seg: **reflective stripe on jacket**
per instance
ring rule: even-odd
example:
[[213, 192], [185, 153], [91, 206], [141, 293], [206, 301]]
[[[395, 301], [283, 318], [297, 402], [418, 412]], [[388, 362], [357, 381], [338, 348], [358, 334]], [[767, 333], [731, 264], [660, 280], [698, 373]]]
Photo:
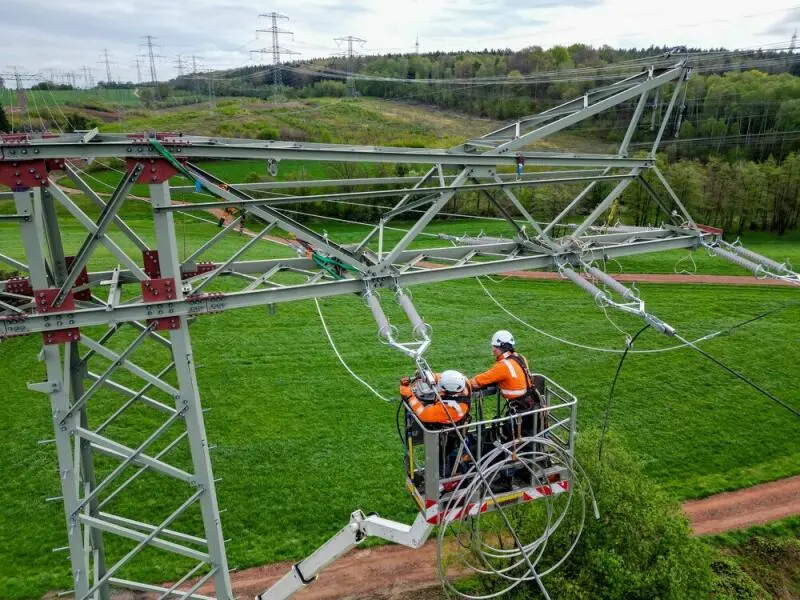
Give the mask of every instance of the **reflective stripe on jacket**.
[[523, 361], [528, 370], [528, 360], [523, 356], [510, 351], [498, 356], [494, 365], [486, 371], [472, 378], [470, 382], [474, 387], [480, 389], [496, 383], [501, 393], [508, 401], [524, 396], [528, 390], [528, 381], [525, 373], [518, 363], [510, 357], [514, 355]]
[[466, 389], [463, 397], [455, 398], [444, 397], [439, 401], [426, 405], [414, 396], [410, 386], [401, 385], [400, 393], [407, 404], [421, 422], [426, 423], [446, 424], [459, 423], [468, 415], [470, 407], [469, 400], [472, 390]]

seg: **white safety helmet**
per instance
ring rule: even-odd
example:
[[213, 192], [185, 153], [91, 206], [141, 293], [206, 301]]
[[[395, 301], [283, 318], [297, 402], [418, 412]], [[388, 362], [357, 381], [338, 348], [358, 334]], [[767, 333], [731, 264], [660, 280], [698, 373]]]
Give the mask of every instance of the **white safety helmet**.
[[507, 344], [513, 347], [515, 343], [513, 335], [509, 331], [505, 330], [498, 330], [493, 334], [492, 338], [491, 343], [493, 347], [499, 347], [503, 345]]
[[453, 394], [463, 392], [467, 385], [467, 379], [461, 372], [454, 370], [446, 370], [441, 375], [438, 385], [440, 392], [444, 392]]

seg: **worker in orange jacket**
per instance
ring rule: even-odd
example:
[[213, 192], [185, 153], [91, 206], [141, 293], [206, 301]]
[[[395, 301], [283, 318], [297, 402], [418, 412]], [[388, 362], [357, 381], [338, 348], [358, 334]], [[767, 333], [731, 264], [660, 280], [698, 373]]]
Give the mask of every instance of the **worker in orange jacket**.
[[440, 400], [425, 404], [415, 396], [411, 388], [409, 379], [405, 376], [401, 381], [400, 392], [401, 396], [411, 410], [421, 422], [435, 424], [458, 424], [466, 418], [469, 412], [472, 389], [468, 380], [462, 373], [454, 370], [448, 370], [434, 376], [434, 380]]
[[504, 398], [511, 403], [522, 400], [534, 393], [533, 386], [527, 359], [514, 350], [514, 336], [508, 330], [499, 330], [491, 337], [492, 351], [495, 357], [495, 363], [490, 369], [474, 377], [469, 381], [474, 389], [481, 389], [493, 385], [497, 385], [499, 391]]

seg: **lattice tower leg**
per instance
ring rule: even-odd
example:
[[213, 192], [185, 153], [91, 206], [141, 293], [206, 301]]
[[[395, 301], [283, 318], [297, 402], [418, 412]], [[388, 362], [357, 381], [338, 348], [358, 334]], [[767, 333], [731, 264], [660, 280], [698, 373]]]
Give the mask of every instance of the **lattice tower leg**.
[[[43, 230], [49, 251], [51, 272], [56, 285], [60, 287], [67, 278], [68, 270], [53, 197], [47, 188], [39, 188], [41, 192], [41, 209]], [[80, 438], [76, 440], [74, 464], [78, 473], [78, 496], [82, 492], [88, 496], [97, 485], [91, 445], [87, 440]], [[85, 524], [84, 534], [86, 558], [85, 563], [93, 565], [94, 580], [102, 578], [106, 572], [104, 544], [102, 531]], [[64, 351], [70, 353], [69, 362], [71, 371], [63, 373], [69, 381], [72, 398], [81, 398], [85, 391], [84, 384], [85, 368], [81, 366], [80, 353], [77, 344], [71, 344]], [[89, 424], [88, 412], [85, 404], [80, 410], [78, 419], [81, 427], [88, 428]], [[98, 500], [95, 496], [84, 511], [91, 516], [97, 516], [99, 511]], [[109, 584], [105, 583], [97, 591], [98, 600], [109, 600], [110, 596]]]
[[[59, 477], [64, 504], [74, 592], [80, 598], [89, 592], [89, 566], [85, 552], [82, 528], [76, 513], [78, 509], [81, 483], [81, 473], [73, 451], [71, 431], [81, 416], [77, 413], [61, 424], [61, 415], [68, 412], [70, 404], [70, 358], [75, 344], [70, 342], [65, 345], [64, 356], [65, 364], [62, 366], [62, 354], [60, 345], [44, 345], [39, 356], [45, 365], [47, 378], [45, 382], [31, 385], [32, 389], [49, 394], [55, 429], [55, 438]], [[38, 188], [33, 191], [14, 191], [14, 200], [18, 213], [30, 215], [30, 220], [21, 223], [21, 233], [33, 289], [44, 289], [50, 287], [45, 257], [43, 232], [45, 227], [41, 192]]]
[[[179, 329], [171, 331], [172, 350], [180, 393], [176, 406], [179, 410], [185, 407], [185, 425], [188, 432], [188, 439], [197, 486], [204, 492], [199, 499], [209, 556], [211, 557], [216, 592], [218, 599], [233, 600], [225, 546], [222, 531], [201, 403], [197, 381], [187, 317], [181, 316]], [[183, 296], [181, 281], [180, 265], [173, 216], [172, 212], [156, 212], [154, 218], [162, 278], [174, 278], [177, 283], [176, 292], [179, 299]], [[150, 196], [154, 208], [171, 204], [169, 182], [150, 185]]]

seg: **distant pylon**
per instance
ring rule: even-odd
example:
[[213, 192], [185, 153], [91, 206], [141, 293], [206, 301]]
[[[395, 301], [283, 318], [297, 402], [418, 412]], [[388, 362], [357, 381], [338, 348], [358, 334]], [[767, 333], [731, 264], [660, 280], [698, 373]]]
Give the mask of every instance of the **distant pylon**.
[[105, 64], [106, 74], [106, 84], [110, 84], [114, 80], [112, 79], [111, 66], [110, 68], [111, 63], [109, 59], [108, 53], [108, 49], [103, 49], [103, 61], [100, 61]]
[[149, 63], [151, 83], [155, 84], [158, 81], [155, 63], [156, 56], [153, 51], [154, 47], [153, 41], [154, 37], [149, 35], [145, 35], [147, 36], [143, 36], [146, 40], [145, 46], [147, 46], [148, 52]]
[[355, 86], [353, 74], [354, 70], [354, 60], [355, 54], [353, 48], [353, 42], [357, 42], [363, 45], [367, 40], [351, 35], [349, 35], [344, 37], [334, 38], [334, 41], [339, 42], [347, 42], [348, 46], [347, 53], [347, 86], [349, 95], [355, 95]]
[[263, 54], [271, 54], [273, 67], [273, 101], [277, 101], [278, 92], [282, 82], [280, 62], [281, 62], [281, 53], [290, 55], [300, 53], [281, 47], [279, 41], [279, 35], [284, 34], [294, 35], [291, 31], [285, 30], [278, 27], [278, 19], [288, 20], [288, 17], [274, 11], [269, 13], [259, 14], [259, 17], [269, 17], [271, 20], [271, 27], [267, 29], [257, 29], [256, 32], [262, 32], [271, 33], [272, 45], [270, 49], [265, 48], [251, 51]]

